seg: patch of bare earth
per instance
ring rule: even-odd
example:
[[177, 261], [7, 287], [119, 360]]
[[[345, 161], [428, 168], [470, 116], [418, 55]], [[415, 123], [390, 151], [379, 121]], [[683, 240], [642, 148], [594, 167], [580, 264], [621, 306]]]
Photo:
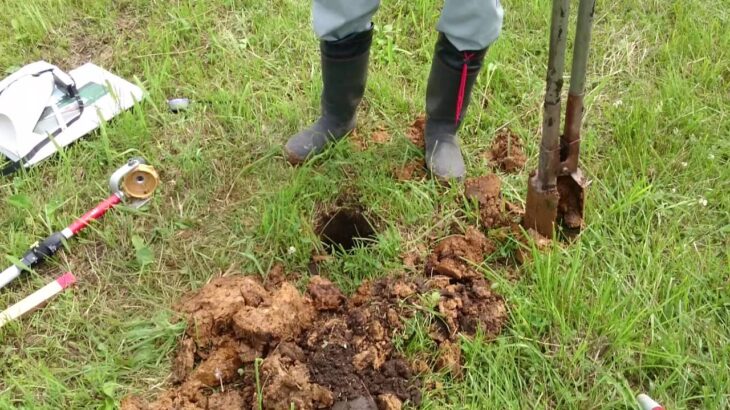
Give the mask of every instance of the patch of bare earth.
[[523, 212], [521, 208], [504, 200], [501, 195], [501, 181], [497, 175], [492, 174], [468, 179], [465, 182], [465, 194], [470, 200], [474, 200], [478, 203], [481, 223], [485, 229], [490, 229], [503, 227], [516, 226]]
[[395, 169], [393, 173], [395, 178], [399, 181], [403, 182], [407, 181], [416, 180], [421, 180], [426, 177], [426, 173], [425, 162], [421, 159], [409, 161], [406, 165]]
[[524, 148], [521, 139], [513, 132], [507, 128], [502, 128], [495, 137], [490, 149], [486, 154], [487, 159], [493, 167], [497, 168], [507, 173], [514, 173], [518, 172], [524, 168], [526, 162], [526, 158], [524, 154]]
[[424, 148], [425, 144], [425, 127], [426, 119], [425, 114], [421, 114], [413, 122], [408, 129], [406, 133], [406, 137], [415, 145], [420, 148]]

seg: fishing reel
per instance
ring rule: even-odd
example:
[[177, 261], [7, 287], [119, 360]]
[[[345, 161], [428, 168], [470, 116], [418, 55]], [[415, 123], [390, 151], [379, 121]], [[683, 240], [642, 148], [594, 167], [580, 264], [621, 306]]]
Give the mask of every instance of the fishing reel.
[[159, 176], [155, 169], [142, 158], [136, 157], [130, 159], [127, 163], [115, 171], [110, 178], [109, 184], [111, 192], [119, 196], [129, 206], [135, 208], [140, 208], [148, 202], [154, 193], [159, 184]]

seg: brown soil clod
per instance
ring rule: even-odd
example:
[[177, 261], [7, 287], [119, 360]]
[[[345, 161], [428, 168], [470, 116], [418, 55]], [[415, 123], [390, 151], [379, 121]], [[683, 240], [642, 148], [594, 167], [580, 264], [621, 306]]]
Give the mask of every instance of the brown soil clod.
[[559, 196], [557, 219], [565, 234], [569, 237], [577, 235], [582, 228], [584, 223], [583, 218], [584, 194], [584, 189], [574, 179], [571, 175], [563, 175], [558, 177], [557, 184], [557, 188]]
[[489, 174], [481, 177], [470, 178], [465, 181], [465, 194], [468, 199], [474, 200], [478, 203], [481, 222], [486, 229], [490, 229], [510, 226], [516, 223], [523, 211], [516, 206], [504, 200], [501, 195], [501, 181], [497, 175], [493, 174]]
[[492, 292], [490, 284], [484, 279], [476, 279], [476, 280], [452, 284], [441, 289], [441, 299], [439, 303], [439, 311], [443, 316], [447, 329], [439, 328], [435, 329], [436, 335], [441, 334], [443, 340], [454, 339], [458, 333], [473, 335], [480, 329], [490, 338], [498, 336], [508, 317], [503, 297]]
[[337, 310], [342, 306], [346, 299], [342, 292], [330, 281], [319, 276], [313, 276], [310, 280], [307, 290], [313, 301], [314, 306], [318, 311], [333, 310]]
[[303, 297], [293, 285], [285, 282], [271, 297], [268, 305], [255, 307], [243, 306], [233, 317], [233, 325], [236, 335], [240, 338], [246, 340], [255, 347], [263, 348], [279, 341], [295, 338], [306, 328], [310, 325], [314, 318], [314, 309], [309, 300]]
[[427, 175], [424, 160], [418, 159], [409, 162], [405, 165], [401, 167], [397, 168], [393, 171], [394, 176], [398, 181], [402, 182], [416, 180], [421, 180]]
[[487, 159], [492, 163], [494, 167], [499, 169], [507, 173], [515, 173], [523, 169], [526, 162], [526, 158], [523, 151], [523, 145], [521, 139], [513, 132], [507, 128], [503, 128], [497, 134], [487, 155]]
[[372, 141], [376, 144], [383, 144], [388, 143], [391, 139], [391, 137], [389, 133], [382, 127], [380, 127], [372, 133], [371, 138]]
[[406, 137], [415, 145], [420, 148], [424, 148], [425, 144], [425, 130], [426, 118], [425, 114], [420, 114], [414, 121], [408, 129], [406, 133]]
[[440, 343], [453, 340], [458, 334], [473, 335], [480, 329], [490, 338], [499, 334], [507, 319], [506, 306], [502, 297], [492, 292], [490, 284], [476, 268], [495, 248], [494, 244], [474, 227], [469, 227], [464, 235], [454, 235], [443, 240], [435, 247], [426, 264], [426, 273], [431, 277], [425, 284], [430, 291], [438, 291], [440, 295], [438, 306], [441, 321], [435, 324], [430, 333], [433, 340]]
[[461, 378], [463, 374], [461, 362], [461, 349], [458, 342], [445, 341], [440, 345], [438, 357], [436, 363], [436, 367], [446, 371], [456, 378]]
[[433, 252], [429, 257], [426, 266], [426, 271], [430, 276], [437, 275], [443, 275], [453, 279], [460, 280], [470, 278], [478, 278], [482, 276], [473, 266], [480, 264], [485, 258], [487, 254], [494, 251], [494, 246], [477, 228], [469, 227], [465, 235], [457, 235], [449, 237], [441, 241], [435, 248]]
[[273, 410], [295, 408], [300, 409], [323, 409], [331, 407], [333, 403], [333, 397], [330, 391], [317, 384], [311, 382], [309, 369], [305, 363], [306, 359], [304, 352], [296, 345], [292, 343], [282, 343], [278, 349], [264, 360], [261, 370], [263, 380], [266, 380], [262, 395], [263, 408]]
[[376, 232], [373, 226], [366, 216], [362, 207], [358, 205], [345, 205], [325, 213], [318, 218], [316, 230], [326, 248], [332, 252], [342, 249], [346, 251], [354, 248], [360, 245], [365, 245], [369, 242], [367, 240], [375, 237]]

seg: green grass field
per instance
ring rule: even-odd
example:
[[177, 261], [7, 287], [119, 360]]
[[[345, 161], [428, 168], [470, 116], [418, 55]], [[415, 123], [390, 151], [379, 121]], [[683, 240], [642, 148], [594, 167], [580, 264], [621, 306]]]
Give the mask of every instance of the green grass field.
[[[367, 93], [359, 116], [359, 135], [364, 138], [382, 126], [393, 140], [360, 150], [347, 140], [307, 166], [295, 169], [285, 163], [280, 147], [287, 137], [316, 117], [320, 89], [317, 41], [310, 27], [309, 0], [217, 0], [205, 1], [119, 0], [3, 0], [0, 18], [0, 75], [41, 58], [68, 70], [88, 59], [142, 85], [150, 95], [145, 102], [59, 155], [26, 173], [0, 180], [1, 253], [6, 266], [35, 240], [61, 228], [107, 194], [107, 176], [131, 155], [143, 155], [156, 165], [164, 182], [151, 206], [140, 212], [121, 208], [68, 245], [68, 250], [0, 294], [0, 306], [7, 306], [66, 270], [76, 272], [80, 284], [39, 311], [0, 331], [0, 408], [56, 409], [115, 408], [122, 397], [133, 392], [150, 398], [169, 382], [171, 354], [184, 327], [171, 319], [173, 303], [219, 274], [239, 272], [261, 274], [278, 261], [291, 272], [304, 272], [312, 251], [321, 245], [313, 229], [315, 209], [344, 192], [355, 192], [383, 224], [375, 244], [326, 264], [330, 277], [350, 291], [364, 279], [402, 271], [401, 253], [431, 245], [456, 227], [476, 224], [475, 213], [463, 205], [460, 186], [445, 191], [431, 181], [396, 182], [390, 171], [422, 155], [404, 136], [410, 123], [424, 108], [424, 93], [441, 1], [385, 1], [375, 20], [377, 29]], [[634, 395], [646, 391], [668, 408], [730, 408], [730, 157], [730, 4], [725, 0], [626, 0], [598, 2], [590, 64], [582, 166], [592, 180], [586, 210], [587, 227], [577, 243], [540, 252], [509, 280], [506, 271], [483, 264], [484, 273], [507, 299], [511, 321], [497, 341], [462, 340], [466, 374], [461, 381], [433, 374], [442, 388], [425, 392], [423, 409], [514, 408], [585, 409], [636, 408]], [[504, 0], [506, 15], [503, 35], [489, 52], [462, 135], [470, 176], [493, 172], [482, 156], [498, 129], [507, 125], [521, 137], [531, 160], [519, 175], [502, 175], [505, 198], [523, 204], [528, 171], [536, 166], [547, 50], [550, 2]], [[182, 95], [198, 101], [189, 113], [169, 114], [165, 99]]]

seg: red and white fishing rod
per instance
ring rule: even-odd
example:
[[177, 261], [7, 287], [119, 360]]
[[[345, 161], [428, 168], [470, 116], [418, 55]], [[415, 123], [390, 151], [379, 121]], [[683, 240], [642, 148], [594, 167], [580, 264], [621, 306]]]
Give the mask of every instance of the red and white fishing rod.
[[18, 277], [24, 271], [31, 269], [53, 255], [62, 247], [63, 243], [85, 229], [91, 222], [99, 219], [111, 209], [125, 201], [129, 206], [137, 208], [145, 204], [153, 194], [159, 181], [156, 171], [141, 158], [133, 158], [115, 172], [110, 179], [110, 186], [112, 194], [63, 230], [52, 234], [34, 245], [23, 255], [18, 264], [11, 266], [0, 273], [0, 289]]

